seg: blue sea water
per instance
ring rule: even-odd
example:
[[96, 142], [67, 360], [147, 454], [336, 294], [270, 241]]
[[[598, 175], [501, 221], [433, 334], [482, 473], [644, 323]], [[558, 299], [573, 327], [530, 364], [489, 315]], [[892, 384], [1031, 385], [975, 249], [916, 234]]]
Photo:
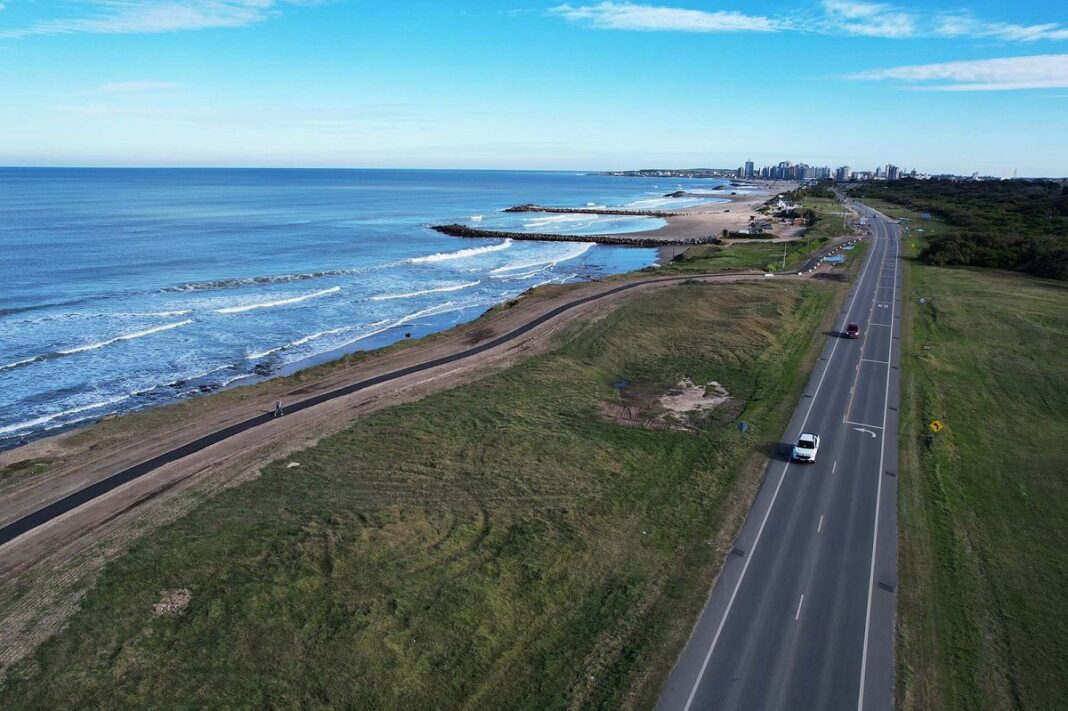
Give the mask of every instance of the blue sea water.
[[288, 371], [331, 354], [383, 346], [411, 334], [414, 338], [475, 318], [489, 307], [539, 284], [578, 281], [648, 266], [655, 261], [655, 250], [589, 244], [459, 239], [432, 232], [430, 224], [460, 221], [482, 228], [581, 235], [654, 229], [663, 223], [658, 218], [499, 212], [507, 206], [528, 202], [561, 206], [599, 205], [671, 210], [708, 200], [663, 198], [665, 191], [714, 187], [715, 182], [628, 178], [543, 172], [336, 170], [6, 169], [0, 174], [0, 448], [116, 412], [128, 412]]

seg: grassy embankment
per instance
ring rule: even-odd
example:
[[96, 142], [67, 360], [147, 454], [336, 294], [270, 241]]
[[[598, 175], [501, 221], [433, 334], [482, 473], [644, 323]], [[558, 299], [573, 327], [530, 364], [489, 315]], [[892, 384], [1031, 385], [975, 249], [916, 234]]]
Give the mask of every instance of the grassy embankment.
[[[1004, 272], [938, 267], [915, 262], [907, 269], [902, 358], [899, 633], [898, 700], [901, 709], [1040, 709], [1061, 707], [1068, 695], [1068, 479], [1064, 458], [1068, 429], [1068, 284]], [[906, 209], [877, 201], [866, 201], [893, 217], [907, 217], [925, 232], [906, 232], [904, 251], [914, 257], [925, 247], [926, 237], [944, 234], [950, 227], [936, 220], [923, 221]], [[947, 428], [935, 436], [927, 425], [938, 418]]]
[[781, 271], [785, 247], [787, 270], [806, 260], [814, 252], [826, 244], [827, 239], [802, 239], [776, 243], [768, 242], [736, 243], [728, 246], [700, 245], [688, 248], [680, 257], [662, 266], [658, 271], [666, 276], [676, 274], [696, 274], [723, 271]]
[[[685, 284], [632, 298], [605, 316], [575, 326], [559, 337], [552, 351], [476, 382], [365, 417], [306, 451], [264, 469], [261, 477], [217, 496], [133, 548], [106, 569], [69, 626], [14, 669], [0, 690], [4, 707], [247, 706], [539, 708], [649, 706], [684, 640], [762, 472], [763, 453], [779, 438], [819, 348], [812, 335], [824, 330], [844, 289], [815, 282]], [[627, 427], [602, 418], [601, 404], [621, 399], [612, 383], [625, 378], [632, 389], [663, 390], [683, 377], [725, 384], [735, 401], [695, 432]], [[149, 611], [164, 589], [189, 588], [193, 601], [182, 616], [155, 618]], [[753, 425], [746, 436], [731, 425], [735, 416]]]

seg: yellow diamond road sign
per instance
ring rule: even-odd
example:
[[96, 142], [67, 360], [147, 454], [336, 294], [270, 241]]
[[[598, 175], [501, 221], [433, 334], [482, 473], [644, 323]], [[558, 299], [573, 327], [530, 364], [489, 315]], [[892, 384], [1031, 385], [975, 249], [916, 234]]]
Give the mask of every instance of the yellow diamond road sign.
[[929, 426], [932, 431], [936, 433], [940, 432], [944, 427], [943, 423], [938, 420], [934, 420], [936, 421], [931, 422]]

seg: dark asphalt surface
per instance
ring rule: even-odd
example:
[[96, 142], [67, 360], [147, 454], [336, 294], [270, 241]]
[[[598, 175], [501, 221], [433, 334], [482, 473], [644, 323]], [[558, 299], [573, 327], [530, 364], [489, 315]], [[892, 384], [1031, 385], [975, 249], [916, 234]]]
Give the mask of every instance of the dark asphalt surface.
[[[840, 709], [890, 710], [894, 705], [894, 632], [897, 580], [896, 488], [901, 294], [898, 225], [859, 205], [870, 222], [874, 238], [865, 263], [823, 351], [735, 545], [686, 646], [659, 698], [658, 708], [667, 711], [703, 710]], [[816, 463], [789, 463], [789, 448], [803, 430], [822, 437]], [[851, 320], [861, 324], [861, 337], [853, 341], [838, 335]]]
[[[221, 429], [160, 454], [139, 464], [126, 468], [37, 510], [0, 527], [0, 546], [125, 484], [149, 474], [163, 466], [254, 428], [272, 422], [274, 418], [272, 411], [260, 415]], [[691, 279], [713, 280], [747, 275], [760, 276], [759, 272], [662, 277], [626, 283], [615, 288], [563, 304], [490, 341], [450, 355], [393, 371], [295, 402], [285, 403], [285, 413], [291, 414], [337, 398], [346, 396], [389, 381], [475, 356], [521, 337], [535, 328], [572, 309], [646, 284], [680, 282]], [[792, 275], [803, 274], [815, 268], [828, 250], [824, 249], [810, 259]]]

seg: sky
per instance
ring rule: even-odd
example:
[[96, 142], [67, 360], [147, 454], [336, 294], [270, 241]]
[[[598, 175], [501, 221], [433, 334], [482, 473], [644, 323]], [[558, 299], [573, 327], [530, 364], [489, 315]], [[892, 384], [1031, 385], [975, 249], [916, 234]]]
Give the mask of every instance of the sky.
[[369, 0], [0, 0], [0, 165], [475, 168], [589, 170], [652, 167], [737, 167], [749, 158], [761, 165], [783, 160], [870, 170], [887, 163], [934, 173], [1040, 176], [1068, 176], [1068, 9], [1062, 0], [912, 0], [880, 3], [849, 0], [759, 0], [622, 2], [537, 0], [373, 2]]

